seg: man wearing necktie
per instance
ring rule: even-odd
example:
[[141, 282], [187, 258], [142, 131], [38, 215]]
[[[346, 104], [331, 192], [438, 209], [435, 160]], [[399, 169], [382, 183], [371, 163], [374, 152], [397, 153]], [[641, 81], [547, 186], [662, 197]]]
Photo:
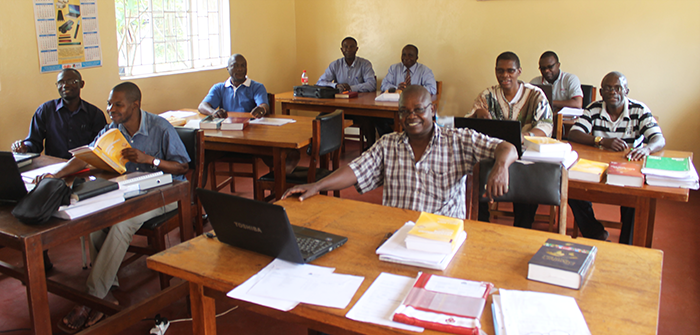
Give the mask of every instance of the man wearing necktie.
[[431, 95], [437, 94], [437, 85], [432, 70], [423, 64], [417, 63], [418, 55], [418, 50], [416, 46], [409, 44], [402, 49], [401, 58], [401, 63], [394, 64], [390, 67], [386, 76], [382, 82], [381, 89], [382, 92], [405, 89], [408, 85], [419, 85], [425, 87]]

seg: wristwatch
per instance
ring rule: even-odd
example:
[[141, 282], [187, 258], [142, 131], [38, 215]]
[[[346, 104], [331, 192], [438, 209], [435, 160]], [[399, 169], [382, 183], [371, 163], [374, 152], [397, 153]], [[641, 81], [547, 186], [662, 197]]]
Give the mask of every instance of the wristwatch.
[[601, 145], [603, 138], [601, 136], [597, 136], [594, 138], [594, 142], [595, 146], [600, 148], [601, 146]]
[[158, 167], [160, 165], [161, 161], [160, 159], [156, 158], [155, 157], [152, 163], [153, 166]]

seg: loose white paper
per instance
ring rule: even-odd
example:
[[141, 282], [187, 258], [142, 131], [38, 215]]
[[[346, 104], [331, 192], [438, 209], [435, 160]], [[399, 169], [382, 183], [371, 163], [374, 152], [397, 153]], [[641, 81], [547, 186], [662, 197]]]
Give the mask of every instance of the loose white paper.
[[259, 296], [293, 301], [297, 301], [309, 304], [337, 308], [345, 308], [349, 303], [364, 279], [364, 277], [343, 274], [294, 271], [270, 271], [261, 278], [247, 293]]
[[264, 117], [258, 119], [252, 120], [248, 123], [253, 124], [266, 125], [277, 126], [281, 126], [289, 123], [293, 123], [297, 121], [293, 119], [281, 118], [272, 118]]
[[414, 278], [386, 273], [381, 273], [354, 306], [346, 315], [347, 318], [358, 321], [371, 323], [418, 332], [422, 332], [424, 328], [392, 321], [394, 312], [399, 306], [411, 288], [416, 279]]
[[196, 129], [200, 129], [200, 124], [201, 120], [199, 119], [191, 119], [193, 120], [188, 120], [184, 127], [189, 128]]
[[286, 300], [275, 298], [265, 297], [248, 294], [248, 291], [266, 275], [269, 271], [287, 271], [292, 272], [296, 271], [316, 273], [332, 273], [334, 268], [323, 267], [307, 264], [299, 264], [293, 263], [279, 259], [275, 259], [258, 273], [250, 278], [248, 280], [231, 291], [226, 295], [232, 298], [246, 301], [271, 308], [283, 311], [288, 311], [297, 306], [300, 301]]
[[32, 182], [37, 176], [48, 173], [54, 174], [57, 172], [67, 164], [67, 162], [63, 162], [61, 163], [57, 163], [49, 165], [36, 169], [25, 172], [21, 174], [25, 182]]
[[197, 112], [185, 111], [169, 111], [159, 114], [159, 116], [160, 116], [167, 119], [169, 117], [185, 118], [197, 115]]
[[546, 334], [591, 335], [590, 331], [575, 299], [571, 297], [553, 294], [528, 291], [520, 291], [500, 289], [501, 305], [504, 327], [507, 335]]

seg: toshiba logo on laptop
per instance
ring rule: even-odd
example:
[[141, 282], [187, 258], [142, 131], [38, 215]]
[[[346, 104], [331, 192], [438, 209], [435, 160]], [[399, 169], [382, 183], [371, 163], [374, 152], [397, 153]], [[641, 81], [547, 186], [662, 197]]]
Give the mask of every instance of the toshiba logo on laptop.
[[234, 221], [235, 226], [239, 228], [255, 232], [260, 233], [262, 233], [261, 229], [258, 227], [245, 224]]

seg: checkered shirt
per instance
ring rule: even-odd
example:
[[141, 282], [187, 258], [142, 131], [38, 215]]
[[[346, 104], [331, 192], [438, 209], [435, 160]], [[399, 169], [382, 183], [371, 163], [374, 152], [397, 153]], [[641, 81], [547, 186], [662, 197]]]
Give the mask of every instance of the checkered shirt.
[[482, 134], [470, 129], [444, 129], [434, 125], [433, 137], [421, 159], [416, 163], [407, 135], [403, 132], [385, 135], [371, 148], [349, 164], [357, 179], [356, 189], [362, 194], [383, 185], [383, 205], [388, 206], [426, 212], [463, 219], [466, 218], [465, 193], [466, 175], [472, 172], [474, 164], [483, 159], [494, 158], [497, 145], [503, 141]]

